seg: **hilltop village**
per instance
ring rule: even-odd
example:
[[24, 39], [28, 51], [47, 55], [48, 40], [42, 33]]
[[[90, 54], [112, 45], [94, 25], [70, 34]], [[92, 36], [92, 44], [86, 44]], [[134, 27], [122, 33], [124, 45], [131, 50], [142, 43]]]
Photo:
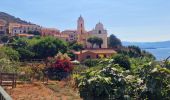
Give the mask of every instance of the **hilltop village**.
[[[111, 56], [112, 54], [117, 53], [112, 49], [108, 49], [108, 40], [107, 35], [108, 35], [107, 31], [104, 27], [104, 25], [100, 22], [96, 24], [95, 28], [91, 29], [93, 30], [87, 31], [85, 28], [85, 22], [82, 16], [80, 16], [77, 21], [77, 29], [75, 30], [70, 29], [68, 30], [60, 31], [59, 29], [51, 28], [47, 28], [39, 26], [40, 25], [30, 24], [12, 23], [8, 23], [4, 20], [0, 19], [0, 35], [5, 34], [9, 36], [13, 36], [26, 37], [32, 37], [37, 34], [39, 34], [42, 36], [51, 36], [64, 40], [68, 42], [73, 42], [75, 41], [83, 46], [84, 50], [80, 51], [73, 51], [77, 58], [77, 60], [81, 61], [88, 58], [99, 58], [100, 56], [107, 57]], [[101, 40], [98, 45], [96, 44], [91, 44], [89, 38], [91, 38], [92, 37], [96, 37]], [[34, 33], [35, 34], [30, 34], [30, 33]], [[92, 42], [94, 41], [92, 40], [91, 40]]]

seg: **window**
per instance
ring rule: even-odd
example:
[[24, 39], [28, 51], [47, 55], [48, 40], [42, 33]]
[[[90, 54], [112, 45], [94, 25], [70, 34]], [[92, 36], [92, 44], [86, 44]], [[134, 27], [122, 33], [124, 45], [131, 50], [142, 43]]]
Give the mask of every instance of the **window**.
[[101, 34], [101, 30], [99, 30], [98, 33]]
[[89, 55], [85, 57], [87, 58], [85, 59], [90, 59], [92, 57]]
[[96, 58], [99, 58], [99, 55], [97, 53]]

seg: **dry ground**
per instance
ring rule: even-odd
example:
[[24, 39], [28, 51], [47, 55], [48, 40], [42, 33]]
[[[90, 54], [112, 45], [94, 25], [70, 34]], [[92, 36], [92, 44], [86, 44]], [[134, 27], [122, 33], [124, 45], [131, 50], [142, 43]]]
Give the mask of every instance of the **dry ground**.
[[49, 85], [45, 85], [39, 82], [34, 83], [30, 84], [23, 84], [17, 85], [17, 87], [13, 89], [6, 89], [6, 91], [10, 94], [13, 99], [14, 100], [82, 100], [79, 96], [78, 92], [69, 86], [64, 82], [52, 81], [47, 84]]

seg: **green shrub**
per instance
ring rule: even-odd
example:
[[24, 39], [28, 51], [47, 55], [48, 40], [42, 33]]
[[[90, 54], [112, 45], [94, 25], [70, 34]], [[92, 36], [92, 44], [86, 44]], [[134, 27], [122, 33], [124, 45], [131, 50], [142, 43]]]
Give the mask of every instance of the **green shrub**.
[[131, 68], [131, 65], [128, 57], [123, 55], [117, 55], [113, 56], [112, 60], [113, 58], [113, 63], [115, 64], [119, 64], [119, 65], [127, 70]]
[[12, 61], [2, 50], [0, 53], [0, 72], [14, 73], [16, 73], [18, 68], [18, 62], [16, 61]]
[[97, 66], [100, 61], [99, 59], [87, 59], [83, 61], [83, 63], [84, 65], [89, 67], [93, 67]]
[[15, 61], [19, 60], [19, 55], [18, 51], [15, 50], [9, 47], [4, 47], [6, 46], [0, 48], [0, 52], [4, 52], [10, 59], [11, 60], [17, 60]]

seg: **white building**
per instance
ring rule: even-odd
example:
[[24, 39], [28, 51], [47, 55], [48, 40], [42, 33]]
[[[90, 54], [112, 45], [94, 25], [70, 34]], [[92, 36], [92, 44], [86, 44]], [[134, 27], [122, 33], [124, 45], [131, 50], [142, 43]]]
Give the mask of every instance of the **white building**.
[[[98, 37], [102, 39], [103, 41], [103, 45], [102, 43], [101, 48], [107, 48], [107, 30], [105, 30], [103, 24], [99, 22], [100, 23], [96, 24], [95, 29], [92, 29], [94, 30], [87, 32], [89, 33], [89, 37]], [[91, 48], [91, 44], [89, 42], [87, 46], [89, 47], [87, 48]], [[100, 48], [96, 45], [94, 45], [94, 48]]]
[[9, 23], [9, 34], [12, 36], [14, 36], [18, 34], [25, 34], [31, 31], [37, 31], [41, 32], [41, 27], [37, 25], [31, 25], [25, 24], [13, 23]]

